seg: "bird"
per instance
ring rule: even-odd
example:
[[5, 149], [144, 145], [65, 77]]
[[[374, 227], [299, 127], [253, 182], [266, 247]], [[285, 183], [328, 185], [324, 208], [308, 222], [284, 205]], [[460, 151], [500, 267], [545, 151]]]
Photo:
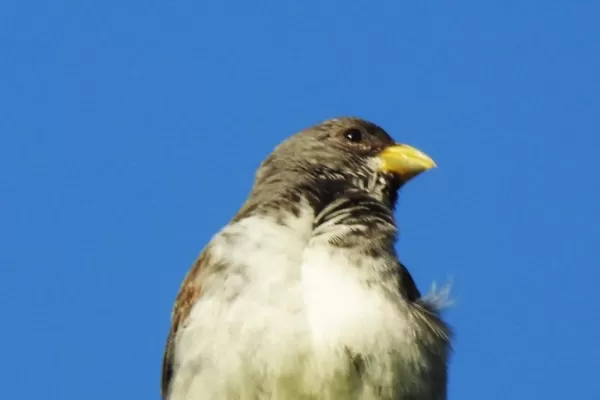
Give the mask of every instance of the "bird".
[[396, 143], [384, 129], [372, 122], [356, 117], [339, 117], [326, 120], [299, 131], [281, 142], [259, 165], [247, 200], [225, 226], [211, 238], [185, 276], [175, 299], [162, 364], [161, 396], [163, 400], [443, 400], [447, 397], [448, 359], [451, 352], [452, 332], [442, 316], [444, 305], [433, 296], [422, 295], [407, 269], [399, 260], [394, 247], [398, 233], [394, 213], [399, 190], [414, 177], [437, 166], [429, 156], [412, 146]]

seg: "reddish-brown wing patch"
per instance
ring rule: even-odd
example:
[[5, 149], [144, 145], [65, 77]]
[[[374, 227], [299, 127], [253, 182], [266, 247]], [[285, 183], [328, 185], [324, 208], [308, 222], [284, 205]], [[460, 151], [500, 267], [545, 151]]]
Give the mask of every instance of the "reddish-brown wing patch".
[[209, 250], [205, 248], [186, 275], [181, 285], [174, 304], [171, 317], [171, 326], [165, 347], [162, 364], [161, 385], [161, 397], [165, 400], [168, 394], [173, 372], [174, 341], [179, 328], [184, 324], [192, 307], [200, 296], [201, 292], [200, 276], [202, 271], [210, 264]]

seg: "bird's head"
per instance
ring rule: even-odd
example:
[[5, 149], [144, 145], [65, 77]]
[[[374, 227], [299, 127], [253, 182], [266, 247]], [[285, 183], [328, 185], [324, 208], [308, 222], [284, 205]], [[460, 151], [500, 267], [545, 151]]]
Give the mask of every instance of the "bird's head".
[[435, 166], [433, 160], [421, 151], [405, 144], [398, 144], [380, 127], [363, 119], [345, 117], [328, 120], [293, 135], [278, 146], [263, 162], [257, 172], [255, 186], [271, 183], [284, 184], [291, 182], [304, 183], [314, 188], [318, 188], [318, 192], [334, 192], [338, 193], [353, 190], [366, 192], [393, 206], [398, 188], [419, 174]]

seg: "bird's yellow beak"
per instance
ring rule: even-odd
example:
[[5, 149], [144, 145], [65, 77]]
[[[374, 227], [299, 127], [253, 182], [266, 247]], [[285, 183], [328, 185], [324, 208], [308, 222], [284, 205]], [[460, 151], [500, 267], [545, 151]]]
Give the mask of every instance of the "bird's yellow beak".
[[429, 169], [436, 167], [435, 162], [427, 155], [413, 147], [403, 144], [396, 144], [388, 147], [381, 152], [378, 157], [381, 161], [381, 166], [379, 170], [393, 173], [404, 179], [409, 179]]

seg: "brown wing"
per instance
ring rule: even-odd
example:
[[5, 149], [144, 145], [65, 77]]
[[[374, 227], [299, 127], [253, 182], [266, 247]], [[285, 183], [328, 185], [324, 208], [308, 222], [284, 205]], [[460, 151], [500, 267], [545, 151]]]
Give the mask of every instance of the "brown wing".
[[173, 372], [173, 362], [175, 338], [179, 329], [187, 318], [191, 309], [201, 294], [200, 273], [209, 263], [208, 252], [206, 248], [200, 255], [186, 275], [181, 285], [175, 301], [171, 316], [171, 326], [165, 346], [162, 364], [161, 383], [161, 395], [162, 399], [167, 399], [170, 389]]

